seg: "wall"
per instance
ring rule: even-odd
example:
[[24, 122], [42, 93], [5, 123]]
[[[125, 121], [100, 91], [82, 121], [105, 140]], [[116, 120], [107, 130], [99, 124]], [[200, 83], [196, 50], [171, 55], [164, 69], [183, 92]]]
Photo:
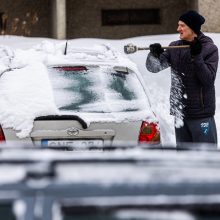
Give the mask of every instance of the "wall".
[[[182, 12], [183, 12], [188, 8], [188, 4], [186, 0], [165, 0], [122, 0], [94, 0], [96, 1], [88, 0], [67, 0], [67, 38], [79, 38], [83, 37], [106, 38], [118, 39], [123, 38], [132, 37], [150, 34], [159, 34], [176, 33], [178, 18]], [[101, 21], [101, 9], [130, 9], [132, 8], [161, 8], [161, 24], [157, 25], [131, 25], [109, 26], [102, 26]]]
[[198, 0], [198, 7], [199, 11], [206, 19], [206, 21], [202, 28], [202, 31], [209, 32], [220, 32], [220, 1], [218, 0]]
[[[67, 38], [79, 38], [83, 37], [106, 38], [117, 39], [152, 34], [159, 34], [176, 33], [177, 21], [180, 14], [189, 9], [193, 9], [197, 10], [206, 17], [206, 22], [203, 26], [202, 31], [213, 32], [220, 32], [219, 18], [220, 16], [220, 0], [149, 0], [66, 0], [67, 8]], [[4, 12], [8, 14], [8, 18], [6, 34], [22, 35], [26, 35], [22, 29], [21, 26], [22, 21], [26, 21], [30, 20], [26, 15], [27, 12], [31, 12], [31, 17], [35, 11], [39, 19], [36, 24], [27, 26], [30, 31], [29, 35], [36, 37], [51, 37], [52, 25], [52, 15], [51, 13], [53, 0], [0, 0], [0, 12]], [[130, 9], [132, 8], [160, 8], [161, 12], [161, 24], [157, 25], [134, 25], [112, 26], [102, 26], [101, 21], [101, 9]], [[12, 32], [12, 22], [15, 17], [21, 19], [16, 32]]]
[[[46, 37], [50, 36], [50, 1], [48, 0], [0, 0], [0, 12], [3, 12], [8, 14], [8, 16], [6, 34], [19, 35], [28, 35], [38, 37]], [[38, 21], [34, 24], [33, 25], [34, 12], [37, 12]], [[17, 30], [15, 27], [15, 23], [14, 19], [16, 18], [20, 18], [19, 19], [17, 26]], [[27, 22], [26, 27], [22, 29], [22, 24], [23, 20]], [[31, 13], [29, 17], [28, 18], [27, 13]]]
[[188, 10], [196, 10], [197, 12], [198, 8], [198, 1], [200, 0], [186, 0], [187, 6], [188, 6]]

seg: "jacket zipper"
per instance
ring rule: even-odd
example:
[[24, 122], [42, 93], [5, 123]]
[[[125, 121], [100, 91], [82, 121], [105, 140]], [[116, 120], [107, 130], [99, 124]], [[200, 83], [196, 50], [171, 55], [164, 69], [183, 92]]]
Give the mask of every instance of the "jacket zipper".
[[200, 97], [202, 108], [204, 108], [204, 103], [203, 92], [203, 88], [201, 86], [200, 93]]

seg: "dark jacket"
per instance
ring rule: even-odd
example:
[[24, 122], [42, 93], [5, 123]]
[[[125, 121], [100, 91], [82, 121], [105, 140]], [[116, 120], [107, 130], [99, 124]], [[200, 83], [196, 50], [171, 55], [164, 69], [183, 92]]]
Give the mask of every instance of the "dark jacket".
[[[147, 69], [152, 72], [158, 72], [170, 66], [171, 68], [171, 81], [170, 104], [170, 114], [182, 119], [183, 117], [188, 118], [196, 118], [209, 117], [215, 115], [215, 90], [214, 81], [215, 81], [218, 64], [218, 49], [210, 38], [201, 33], [198, 37], [199, 40], [202, 44], [202, 53], [194, 57], [191, 56], [189, 48], [179, 49], [168, 49], [160, 55], [159, 59], [154, 57], [150, 52], [147, 58], [146, 65]], [[171, 43], [170, 45], [185, 45], [187, 41], [179, 40]]]

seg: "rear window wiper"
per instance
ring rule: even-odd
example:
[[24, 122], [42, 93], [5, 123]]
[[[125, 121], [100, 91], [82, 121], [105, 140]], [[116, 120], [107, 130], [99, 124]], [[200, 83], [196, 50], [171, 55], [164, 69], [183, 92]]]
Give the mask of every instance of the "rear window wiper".
[[113, 68], [116, 72], [126, 74], [130, 73], [129, 72], [127, 67], [119, 66], [114, 66]]

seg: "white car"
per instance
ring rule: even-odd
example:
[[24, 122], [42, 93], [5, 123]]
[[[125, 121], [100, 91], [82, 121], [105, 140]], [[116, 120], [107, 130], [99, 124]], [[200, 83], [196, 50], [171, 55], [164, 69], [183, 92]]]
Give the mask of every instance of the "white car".
[[49, 78], [51, 83], [55, 102], [58, 112], [54, 114], [41, 115], [40, 117], [36, 117], [33, 122], [33, 128], [27, 137], [19, 138], [14, 129], [1, 127], [0, 132], [0, 139], [7, 142], [14, 141], [24, 141], [28, 144], [40, 145], [44, 147], [58, 147], [62, 146], [75, 147], [85, 147], [96, 146], [98, 147], [119, 145], [136, 145], [140, 143], [149, 144], [160, 144], [160, 134], [158, 121], [155, 115], [152, 111], [148, 96], [148, 92], [143, 79], [135, 64], [127, 58], [109, 47], [110, 46], [100, 45], [96, 47], [88, 49], [72, 48], [69, 46], [66, 54], [59, 60], [48, 61], [47, 65]]

